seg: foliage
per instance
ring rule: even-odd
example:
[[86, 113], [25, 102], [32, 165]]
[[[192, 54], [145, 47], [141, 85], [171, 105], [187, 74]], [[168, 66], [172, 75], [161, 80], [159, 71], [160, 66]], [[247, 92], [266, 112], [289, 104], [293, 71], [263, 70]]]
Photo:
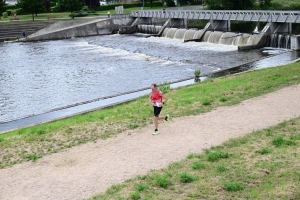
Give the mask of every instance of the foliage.
[[209, 9], [216, 10], [237, 10], [252, 9], [254, 5], [255, 1], [256, 0], [206, 0], [206, 3]]
[[75, 11], [79, 11], [85, 4], [83, 0], [60, 0], [56, 8], [57, 11], [62, 12], [67, 11], [71, 12], [71, 13]]
[[200, 76], [201, 72], [200, 69], [195, 69], [194, 74], [196, 76]]
[[93, 9], [99, 7], [100, 7], [100, 1], [98, 0], [83, 0], [85, 1], [85, 5], [89, 7], [89, 9]]
[[214, 162], [219, 160], [223, 158], [227, 158], [229, 157], [227, 152], [218, 151], [216, 152], [207, 152], [207, 160], [211, 162]]
[[4, 11], [6, 3], [6, 0], [0, 0], [0, 12], [1, 14], [3, 10]]
[[79, 11], [74, 11], [71, 15], [71, 17], [82, 17], [90, 15], [98, 15], [96, 12], [89, 10], [88, 6], [83, 6], [83, 8]]
[[269, 7], [271, 4], [272, 0], [259, 0], [260, 7], [262, 8]]
[[181, 173], [180, 176], [179, 180], [183, 183], [188, 183], [192, 182], [198, 178], [190, 174], [185, 171]]
[[158, 83], [158, 87], [160, 90], [161, 91], [164, 93], [168, 92], [171, 88], [170, 87], [170, 82], [167, 81], [159, 84]]
[[241, 183], [235, 182], [226, 182], [224, 185], [224, 189], [228, 191], [238, 191], [243, 189], [244, 187]]
[[171, 182], [166, 174], [162, 175], [158, 175], [155, 180], [156, 185], [162, 188], [166, 188], [171, 185]]
[[44, 0], [45, 4], [45, 7], [47, 11], [50, 11], [50, 0]]
[[26, 158], [33, 161], [33, 162], [40, 158], [42, 158], [42, 156], [35, 154], [29, 154], [25, 156]]
[[32, 14], [32, 20], [34, 20], [34, 14], [38, 15], [37, 14], [45, 11], [45, 5], [44, 0], [19, 0], [17, 4], [17, 8], [18, 7], [24, 12], [26, 12]]
[[3, 18], [7, 18], [8, 17], [8, 13], [7, 12], [3, 12], [2, 14]]
[[175, 7], [175, 2], [172, 0], [166, 0], [166, 3], [167, 7]]

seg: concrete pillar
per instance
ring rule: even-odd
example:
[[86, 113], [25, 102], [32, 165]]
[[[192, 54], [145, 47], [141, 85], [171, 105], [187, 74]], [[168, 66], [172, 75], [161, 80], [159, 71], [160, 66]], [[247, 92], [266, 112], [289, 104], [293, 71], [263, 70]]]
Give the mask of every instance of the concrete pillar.
[[152, 23], [152, 17], [142, 17], [140, 18], [139, 19], [138, 24], [140, 24], [151, 25]]
[[269, 23], [264, 27], [263, 32], [266, 32], [268, 34], [274, 34], [272, 33], [281, 34], [291, 34], [292, 32], [292, 24], [290, 23]]
[[187, 19], [181, 18], [171, 18], [170, 23], [169, 21], [169, 26], [173, 28], [187, 28]]
[[227, 32], [231, 30], [231, 27], [230, 20], [212, 20], [210, 21], [211, 27], [212, 29], [216, 31], [225, 31]]
[[292, 35], [291, 38], [291, 49], [295, 50], [299, 50], [300, 48], [300, 35]]

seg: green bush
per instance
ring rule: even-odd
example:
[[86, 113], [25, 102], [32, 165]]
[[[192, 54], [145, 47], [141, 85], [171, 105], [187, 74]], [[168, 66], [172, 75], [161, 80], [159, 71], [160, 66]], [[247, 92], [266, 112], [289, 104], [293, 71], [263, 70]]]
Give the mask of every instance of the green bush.
[[279, 147], [287, 145], [288, 146], [297, 144], [293, 141], [291, 140], [285, 140], [282, 135], [278, 135], [280, 136], [277, 136], [273, 139], [272, 144], [277, 147]]
[[204, 100], [202, 103], [202, 105], [211, 105], [211, 102], [208, 100]]
[[191, 175], [186, 172], [184, 172], [180, 174], [180, 181], [183, 183], [188, 183], [192, 182], [198, 178]]
[[217, 161], [218, 160], [222, 158], [227, 158], [229, 157], [227, 152], [224, 152], [218, 151], [216, 152], [210, 152], [205, 156], [207, 156], [207, 160], [211, 162]]
[[224, 184], [224, 189], [228, 191], [238, 191], [243, 189], [244, 188], [243, 185], [237, 182], [228, 182]]
[[268, 148], [264, 148], [260, 150], [258, 150], [258, 153], [262, 155], [270, 153], [270, 150]]
[[195, 169], [199, 169], [197, 170], [205, 168], [205, 164], [200, 161], [197, 161], [193, 163], [192, 168]]
[[137, 192], [130, 193], [129, 197], [130, 195], [130, 199], [131, 199], [135, 200], [140, 199], [140, 193], [136, 191]]
[[40, 158], [42, 158], [42, 156], [35, 154], [29, 154], [24, 157], [28, 158], [30, 160], [35, 161]]
[[2, 14], [3, 18], [7, 18], [8, 17], [8, 13], [7, 12], [3, 12]]
[[162, 188], [167, 188], [170, 184], [171, 186], [171, 181], [168, 179], [166, 175], [162, 175], [164, 176], [160, 176], [156, 177], [156, 185]]

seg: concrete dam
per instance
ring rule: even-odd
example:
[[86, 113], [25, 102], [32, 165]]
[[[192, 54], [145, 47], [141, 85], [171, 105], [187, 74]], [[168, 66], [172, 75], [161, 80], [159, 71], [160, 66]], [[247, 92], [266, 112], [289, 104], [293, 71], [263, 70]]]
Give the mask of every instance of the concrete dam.
[[[218, 44], [232, 45], [237, 46], [239, 50], [261, 48], [268, 45], [272, 47], [286, 48], [296, 50], [300, 49], [300, 35], [291, 34], [293, 23], [300, 23], [300, 12], [275, 12], [249, 13], [245, 11], [241, 13], [238, 11], [231, 12], [227, 11], [220, 12], [212, 11], [199, 11], [200, 13], [193, 11], [135, 11], [130, 14], [122, 15], [111, 15], [110, 18], [87, 21], [80, 20], [76, 21], [64, 21], [53, 24], [25, 38], [20, 39], [20, 41], [29, 41], [52, 40], [108, 34], [126, 34], [143, 33], [149, 36], [163, 37], [181, 40], [185, 42], [193, 41], [198, 42], [208, 42]], [[251, 33], [230, 32], [230, 21], [233, 20], [267, 22], [262, 31], [255, 31]], [[194, 19], [208, 19], [209, 21], [203, 29], [187, 29], [187, 23], [190, 18]]]

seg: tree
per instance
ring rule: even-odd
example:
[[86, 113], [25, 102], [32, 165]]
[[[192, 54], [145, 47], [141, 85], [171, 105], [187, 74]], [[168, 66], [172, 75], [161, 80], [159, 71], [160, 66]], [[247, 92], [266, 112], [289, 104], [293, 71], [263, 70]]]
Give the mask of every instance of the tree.
[[188, 0], [177, 0], [177, 2], [180, 6], [184, 6], [188, 4]]
[[86, 5], [90, 8], [88, 9], [93, 9], [99, 7], [100, 7], [100, 1], [98, 0], [84, 0]]
[[77, 11], [81, 9], [85, 4], [84, 5], [84, 0], [60, 0], [58, 4], [58, 10], [62, 12], [66, 11], [70, 11], [71, 13], [72, 18], [74, 18], [73, 13], [75, 11]]
[[34, 14], [37, 15], [37, 14], [45, 11], [45, 5], [44, 0], [19, 0], [17, 4], [16, 5], [25, 12], [32, 14], [32, 18], [34, 21]]
[[204, 2], [208, 5], [209, 9], [216, 10], [242, 10], [249, 9], [253, 8], [253, 6], [255, 2], [255, 0], [207, 0]]
[[46, 9], [48, 11], [50, 11], [50, 0], [44, 0]]
[[4, 8], [6, 4], [6, 0], [0, 0], [0, 16], [4, 10]]
[[272, 0], [259, 0], [260, 6], [262, 8], [269, 7], [271, 4]]

